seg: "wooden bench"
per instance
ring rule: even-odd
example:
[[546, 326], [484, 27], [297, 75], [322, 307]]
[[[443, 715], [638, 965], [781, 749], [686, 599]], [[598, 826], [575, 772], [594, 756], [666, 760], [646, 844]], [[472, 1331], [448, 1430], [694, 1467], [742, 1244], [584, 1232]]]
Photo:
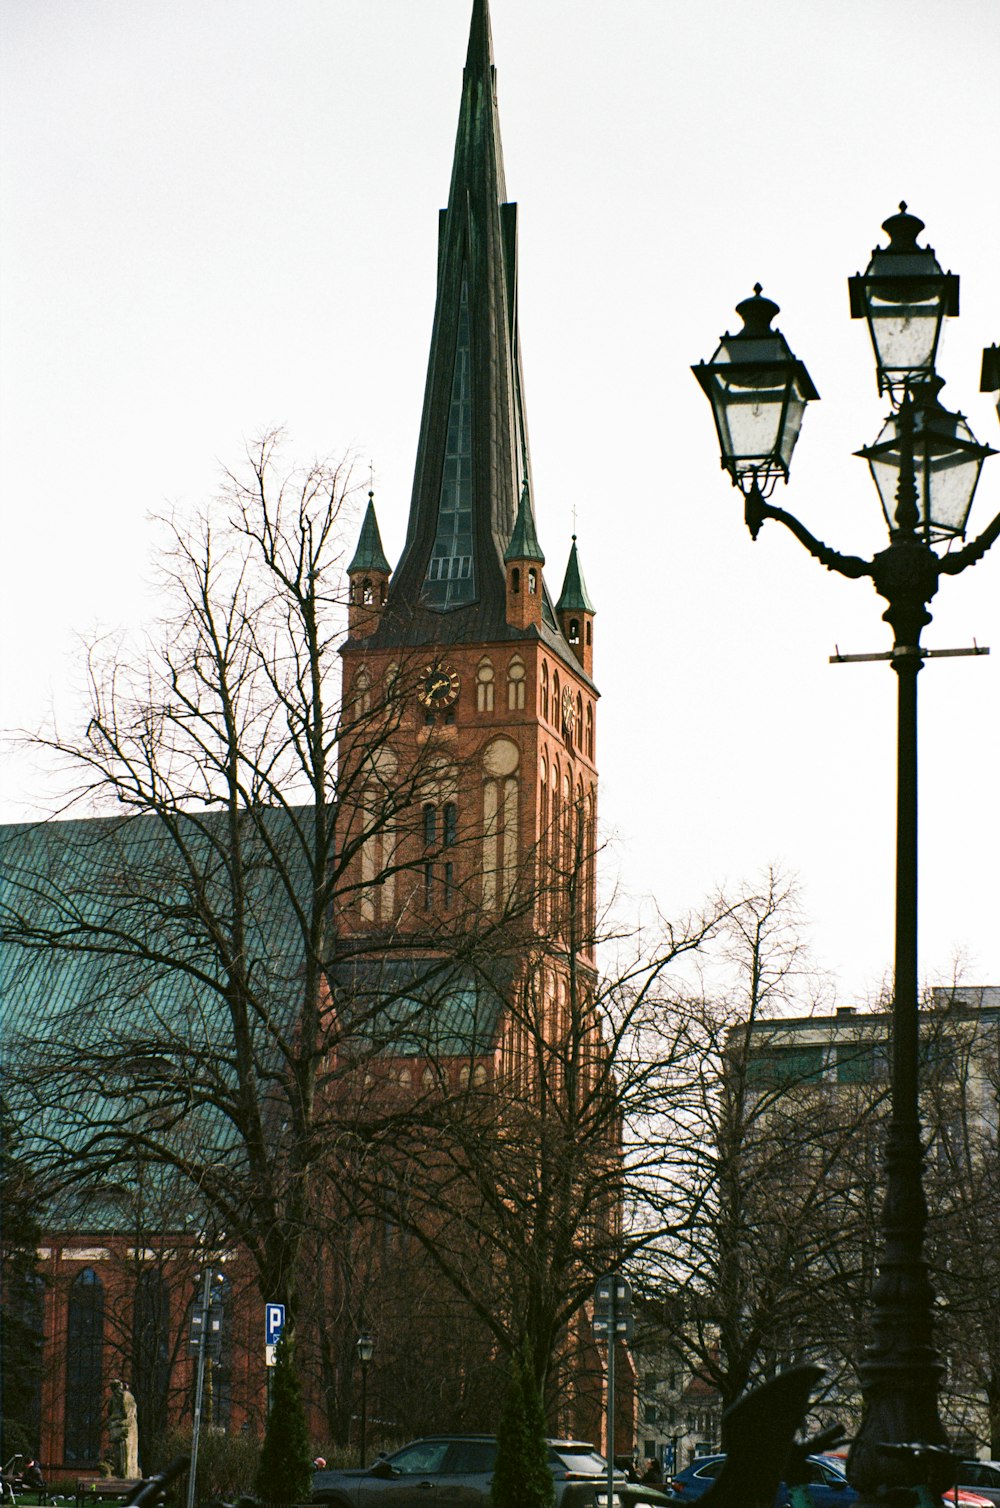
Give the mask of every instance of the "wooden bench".
[[103, 1477], [84, 1479], [78, 1479], [76, 1485], [76, 1508], [86, 1508], [87, 1503], [130, 1497], [144, 1479], [123, 1479]]

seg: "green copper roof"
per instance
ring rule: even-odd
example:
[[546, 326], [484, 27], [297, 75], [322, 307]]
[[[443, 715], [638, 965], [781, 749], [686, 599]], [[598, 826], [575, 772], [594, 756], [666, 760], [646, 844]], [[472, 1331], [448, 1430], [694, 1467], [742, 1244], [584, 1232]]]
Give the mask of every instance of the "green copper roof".
[[572, 544], [561, 593], [557, 606], [557, 612], [581, 612], [594, 613], [595, 609], [589, 597], [579, 562], [575, 533], [572, 538]]
[[391, 568], [383, 549], [371, 491], [355, 555], [347, 569], [349, 575], [356, 572], [371, 571], [390, 574]]
[[520, 560], [529, 560], [544, 564], [545, 558], [537, 538], [529, 493], [528, 482], [525, 478], [520, 499], [515, 527], [504, 556], [505, 562]]

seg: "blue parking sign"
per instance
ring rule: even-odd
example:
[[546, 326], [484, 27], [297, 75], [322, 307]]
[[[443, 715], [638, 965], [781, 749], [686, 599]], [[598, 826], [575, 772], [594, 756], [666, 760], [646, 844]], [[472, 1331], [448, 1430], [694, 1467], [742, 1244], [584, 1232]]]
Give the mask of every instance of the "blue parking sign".
[[267, 1346], [274, 1346], [279, 1341], [285, 1321], [285, 1306], [281, 1303], [268, 1302], [265, 1307], [265, 1342]]

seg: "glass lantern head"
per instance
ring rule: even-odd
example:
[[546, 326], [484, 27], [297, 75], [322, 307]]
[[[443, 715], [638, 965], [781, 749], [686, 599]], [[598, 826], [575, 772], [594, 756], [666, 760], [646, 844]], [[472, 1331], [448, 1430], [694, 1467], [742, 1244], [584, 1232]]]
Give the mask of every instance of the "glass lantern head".
[[368, 1332], [364, 1332], [357, 1338], [356, 1347], [359, 1360], [364, 1367], [371, 1363], [375, 1347], [375, 1336]]
[[711, 404], [719, 438], [722, 467], [728, 471], [734, 484], [746, 492], [756, 485], [766, 496], [780, 476], [787, 481], [791, 456], [799, 433], [806, 403], [820, 397], [803, 364], [793, 354], [781, 332], [769, 328], [780, 307], [762, 295], [759, 283], [752, 296], [736, 306], [744, 325], [735, 335], [725, 334], [711, 361], [699, 363], [691, 368]]
[[963, 537], [984, 460], [995, 451], [977, 442], [964, 416], [946, 410], [937, 399], [943, 380], [935, 377], [912, 387], [898, 410], [889, 417], [875, 443], [855, 453], [868, 461], [891, 535], [910, 528], [928, 543]]
[[875, 356], [879, 394], [887, 391], [895, 404], [899, 402], [908, 385], [933, 375], [943, 318], [959, 313], [959, 277], [942, 271], [932, 247], [919, 248], [915, 242], [925, 223], [908, 212], [904, 201], [898, 212], [882, 224], [889, 237], [889, 246], [874, 249], [866, 272], [849, 278], [851, 317], [867, 319]]

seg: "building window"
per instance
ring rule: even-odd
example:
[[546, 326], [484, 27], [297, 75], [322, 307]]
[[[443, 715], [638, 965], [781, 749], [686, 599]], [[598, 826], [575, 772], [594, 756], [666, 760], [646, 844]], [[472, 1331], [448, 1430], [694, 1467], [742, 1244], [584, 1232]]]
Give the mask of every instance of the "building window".
[[571, 618], [569, 625], [569, 642], [571, 646], [578, 646], [580, 642], [580, 627], [578, 618]]
[[821, 1045], [802, 1045], [770, 1046], [752, 1049], [747, 1065], [747, 1081], [756, 1085], [766, 1087], [791, 1087], [806, 1082], [816, 1083], [823, 1077], [826, 1066], [826, 1049]]
[[588, 758], [593, 762], [594, 754], [594, 716], [592, 703], [587, 705], [586, 716], [585, 751]]
[[535, 568], [529, 568], [528, 573], [528, 591], [529, 595], [533, 595], [537, 594], [537, 572]]
[[443, 809], [443, 833], [442, 838], [443, 846], [448, 847], [455, 845], [457, 834], [457, 805], [453, 802], [448, 802]]
[[476, 675], [477, 687], [477, 711], [482, 712], [492, 712], [494, 708], [494, 669], [489, 659], [485, 659], [480, 662]]
[[518, 656], [511, 660], [508, 669], [508, 709], [513, 710], [522, 710], [525, 706], [525, 681], [526, 673], [524, 663]]
[[836, 1079], [838, 1083], [871, 1084], [887, 1078], [889, 1069], [887, 1044], [883, 1043], [865, 1043], [853, 1042], [849, 1044], [837, 1044], [834, 1049]]
[[437, 836], [437, 816], [434, 804], [428, 803], [423, 806], [423, 839], [425, 847], [431, 847], [435, 845]]
[[354, 684], [354, 715], [356, 720], [360, 720], [371, 712], [371, 681], [368, 671], [363, 668], [358, 671]]
[[445, 910], [450, 910], [453, 903], [454, 883], [454, 866], [450, 861], [444, 865], [443, 905]]
[[428, 911], [432, 910], [433, 900], [433, 866], [430, 862], [424, 864], [424, 896], [423, 901], [424, 909]]
[[95, 1464], [100, 1458], [103, 1389], [102, 1356], [104, 1333], [104, 1292], [102, 1283], [93, 1269], [87, 1267], [76, 1276], [70, 1289], [67, 1321], [64, 1455], [68, 1464]]
[[511, 576], [513, 594], [520, 594], [520, 569], [513, 566]]
[[541, 672], [541, 715], [547, 721], [549, 717], [549, 673], [547, 663], [543, 661]]
[[168, 1394], [170, 1377], [170, 1357], [169, 1294], [161, 1272], [154, 1267], [140, 1271], [135, 1294], [131, 1380], [139, 1417], [148, 1421], [146, 1427], [154, 1437], [161, 1435], [167, 1427]]

